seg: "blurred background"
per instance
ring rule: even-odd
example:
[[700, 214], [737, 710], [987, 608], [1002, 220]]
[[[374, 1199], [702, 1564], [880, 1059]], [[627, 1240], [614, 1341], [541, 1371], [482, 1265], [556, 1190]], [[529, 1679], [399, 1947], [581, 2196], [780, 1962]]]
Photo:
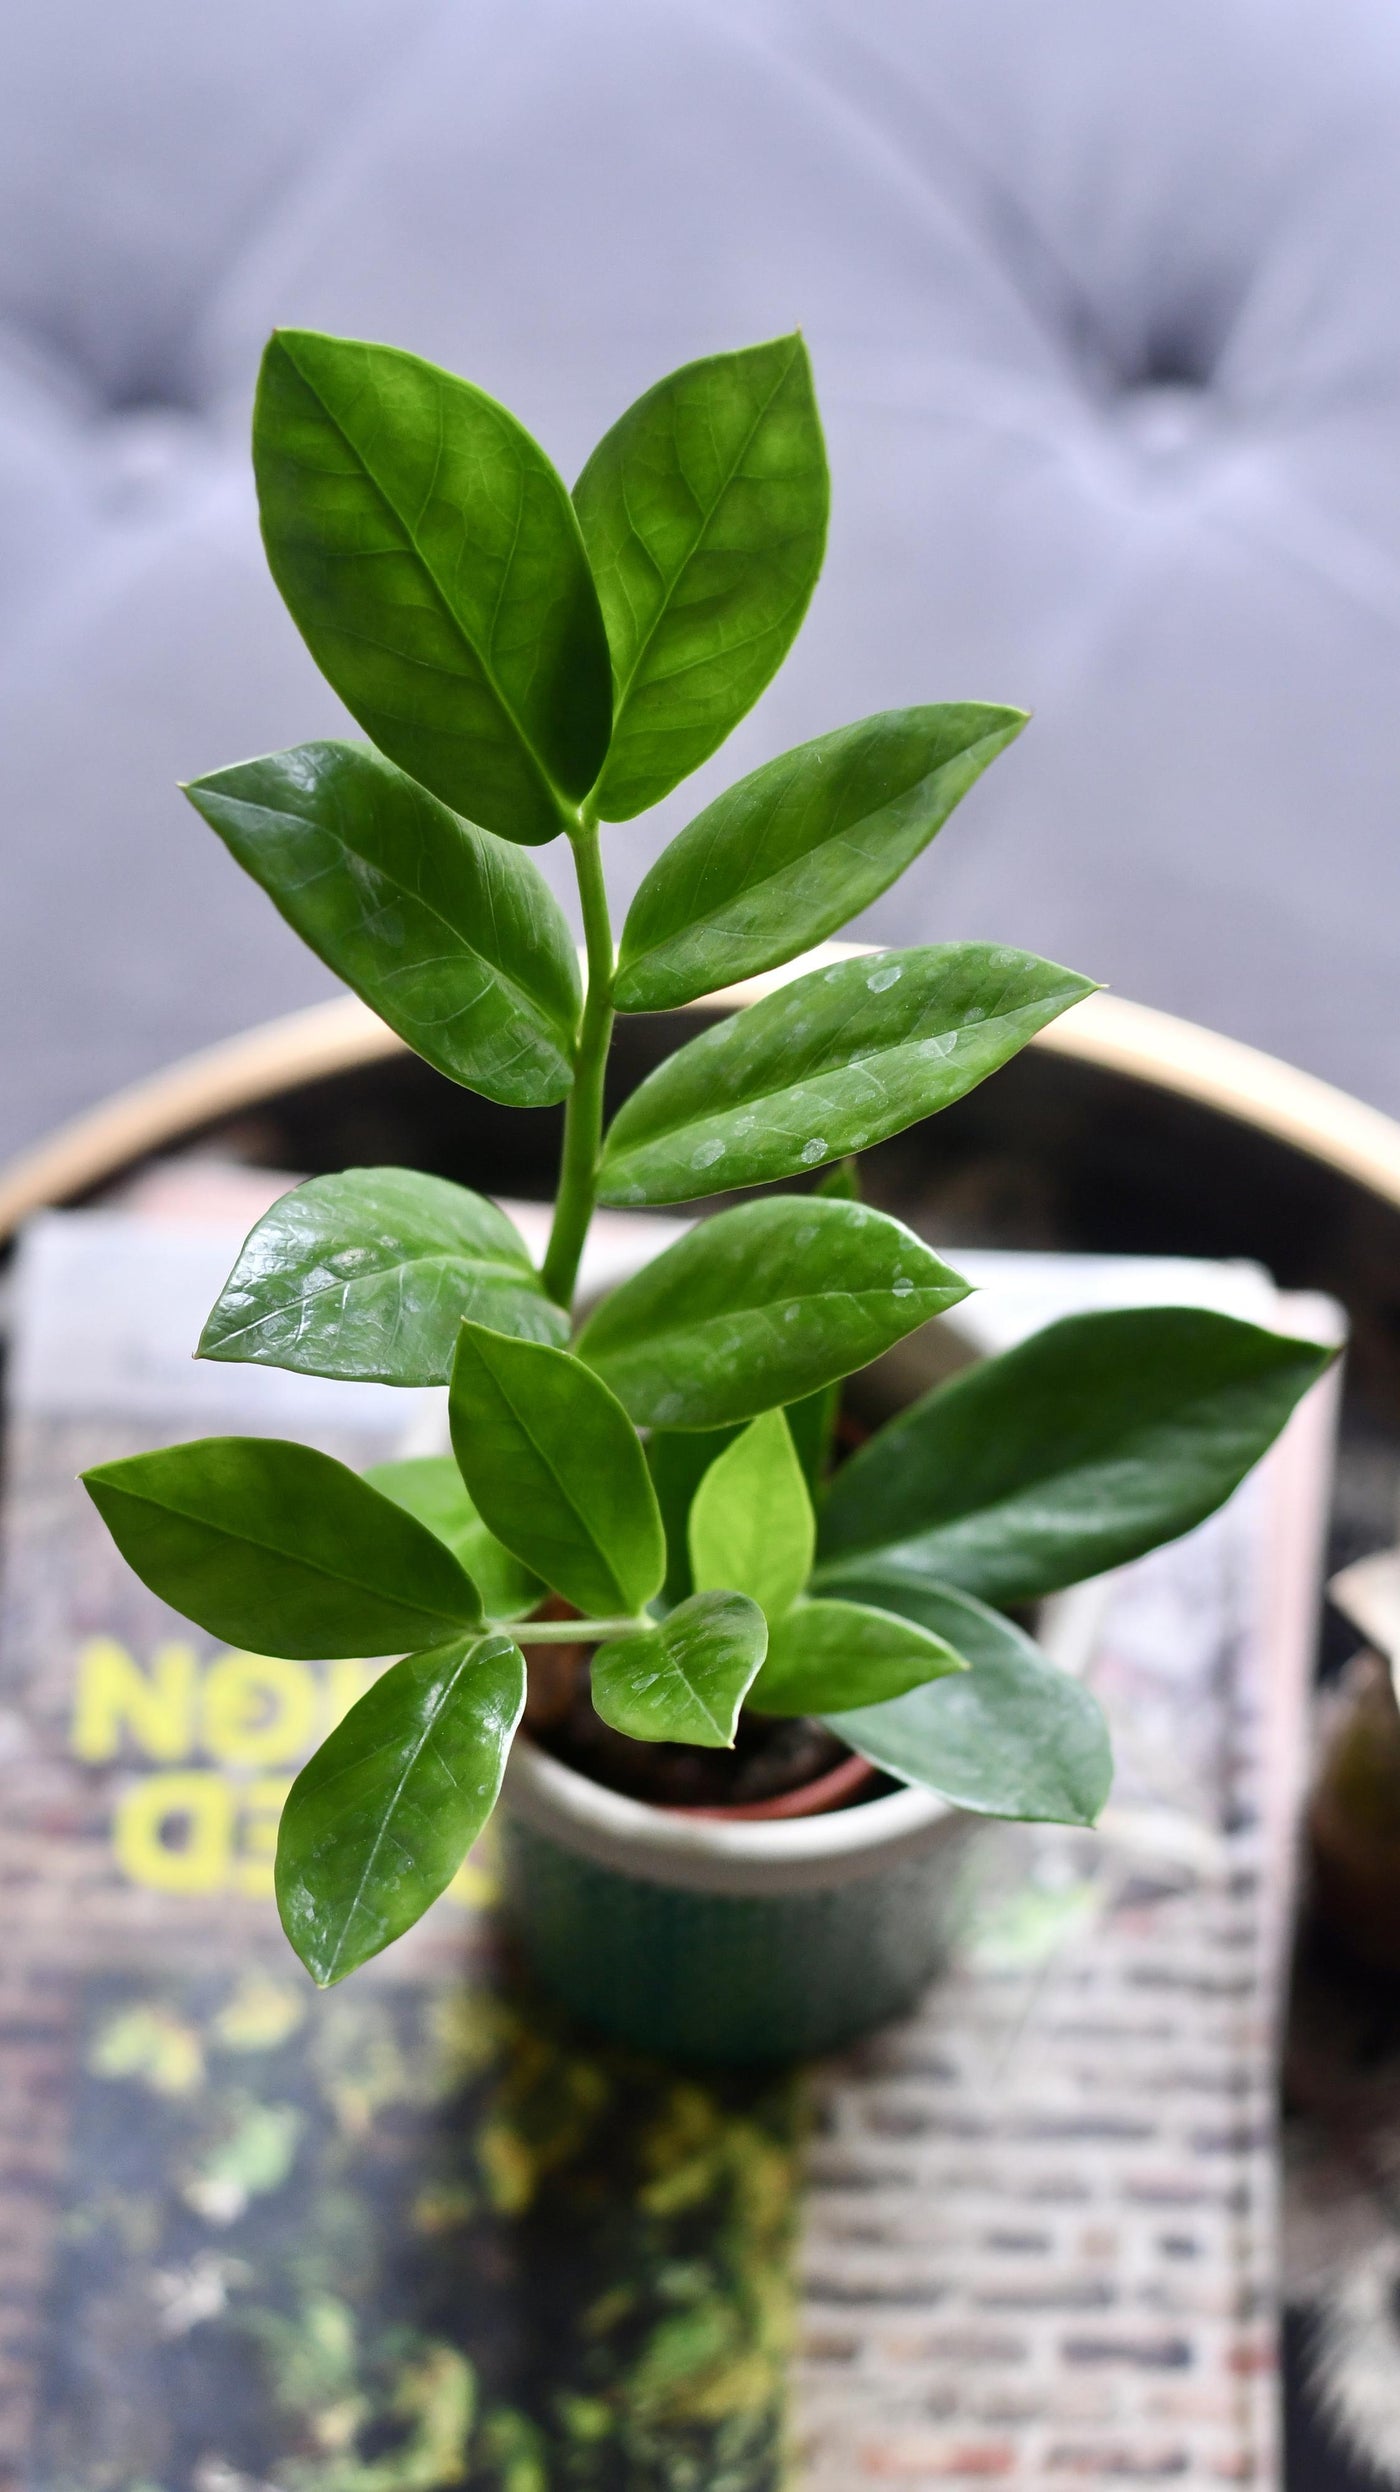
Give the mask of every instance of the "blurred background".
[[271, 590], [258, 545], [245, 436], [257, 354], [274, 321], [389, 339], [463, 371], [516, 408], [570, 477], [623, 404], [677, 362], [801, 324], [814, 354], [835, 479], [830, 560], [796, 655], [729, 747], [652, 822], [610, 833], [614, 887], [624, 895], [668, 833], [724, 781], [799, 738], [886, 705], [971, 696], [1032, 706], [1038, 720], [864, 931], [901, 940], [997, 935], [1280, 1053], [1392, 1110], [1400, 1109], [1400, 697], [1400, 16], [1382, 0], [538, 0], [245, 0], [219, 11], [166, 0], [8, 10], [0, 95], [0, 837], [4, 844], [0, 1153], [189, 1048], [331, 991], [331, 983], [181, 801], [177, 779], [344, 723]]

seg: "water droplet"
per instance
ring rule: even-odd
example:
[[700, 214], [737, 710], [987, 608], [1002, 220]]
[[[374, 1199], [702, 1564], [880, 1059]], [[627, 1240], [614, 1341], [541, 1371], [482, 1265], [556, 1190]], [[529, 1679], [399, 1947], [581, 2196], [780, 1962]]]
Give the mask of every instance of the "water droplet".
[[914, 1292], [914, 1282], [908, 1277], [900, 1274], [892, 1284], [892, 1294], [903, 1299]]
[[790, 1303], [784, 1311], [784, 1321], [789, 1323], [795, 1320], [801, 1311], [798, 1303]]
[[885, 962], [872, 972], [866, 980], [868, 990], [874, 993], [883, 993], [899, 981], [902, 975], [902, 966], [896, 962]]
[[972, 1005], [965, 1010], [964, 1017], [965, 1026], [978, 1023], [986, 1019], [986, 1008], [981, 1005]]
[[699, 1145], [693, 1153], [690, 1165], [695, 1169], [705, 1169], [715, 1164], [724, 1154], [726, 1146], [722, 1140], [712, 1139]]
[[826, 1156], [828, 1148], [825, 1138], [815, 1137], [810, 1139], [804, 1144], [800, 1156], [803, 1163], [810, 1165]]
[[806, 1247], [813, 1243], [818, 1233], [817, 1228], [809, 1223], [801, 1226], [795, 1233], [794, 1243], [799, 1247]]
[[920, 1051], [925, 1057], [936, 1059], [947, 1057], [953, 1052], [957, 1044], [958, 1034], [957, 1030], [953, 1030], [934, 1034], [921, 1042]]

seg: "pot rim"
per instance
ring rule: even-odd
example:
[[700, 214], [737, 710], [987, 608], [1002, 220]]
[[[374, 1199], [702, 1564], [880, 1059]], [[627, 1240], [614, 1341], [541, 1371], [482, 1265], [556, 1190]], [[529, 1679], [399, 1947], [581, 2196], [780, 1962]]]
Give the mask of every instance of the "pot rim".
[[595, 1863], [656, 1884], [740, 1896], [800, 1892], [845, 1884], [927, 1851], [970, 1822], [963, 1813], [929, 1790], [911, 1786], [842, 1810], [813, 1817], [760, 1820], [692, 1816], [612, 1791], [542, 1750], [522, 1731], [513, 1742], [502, 1789], [502, 1803], [522, 1822]]

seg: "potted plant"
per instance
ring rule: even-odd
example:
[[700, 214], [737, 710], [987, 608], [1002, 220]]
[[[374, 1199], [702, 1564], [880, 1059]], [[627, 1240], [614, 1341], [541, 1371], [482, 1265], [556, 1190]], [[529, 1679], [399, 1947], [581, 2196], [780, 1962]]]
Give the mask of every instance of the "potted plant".
[[[682, 1046], [605, 1122], [604, 1085], [614, 1015], [672, 1008], [796, 959], [889, 887], [1025, 722], [1020, 711], [964, 702], [888, 712], [830, 732], [756, 770], [703, 809], [646, 874], [614, 948], [601, 843], [705, 761], [757, 698], [795, 636], [823, 559], [829, 486], [807, 355], [796, 336], [688, 365], [645, 394], [598, 445], [572, 494], [516, 419], [479, 389], [404, 352], [305, 332], [276, 333], [265, 352], [254, 418], [254, 460], [271, 571], [316, 661], [371, 742], [316, 741], [193, 782], [189, 799], [316, 953], [443, 1075], [513, 1107], [565, 1106], [554, 1225], [541, 1269], [495, 1204], [411, 1169], [353, 1169], [295, 1187], [254, 1228], [203, 1331], [200, 1355], [448, 1391], [452, 1454], [355, 1473], [312, 1448], [265, 1438], [216, 1438], [97, 1466], [85, 1483], [123, 1553], [149, 1587], [222, 1640], [300, 1659], [398, 1655], [297, 1777], [281, 1823], [276, 1886], [284, 1929], [317, 1983], [335, 1983], [406, 1930], [448, 1883], [508, 1782], [507, 1873], [529, 1950], [555, 1988], [617, 2033], [702, 2057], [753, 2059], [831, 2044], [903, 2003], [933, 1960], [950, 1843], [970, 1812], [1092, 1823], [1111, 1780], [1106, 1730], [1091, 1694], [1048, 1664], [1021, 1623], [1031, 1604], [1189, 1529], [1232, 1492], [1325, 1363], [1327, 1352], [1218, 1315], [1177, 1307], [1076, 1316], [937, 1388], [832, 1465], [841, 1382], [964, 1297], [967, 1285], [908, 1228], [858, 1199], [852, 1157], [965, 1094], [1091, 987], [1074, 972], [990, 942], [926, 945], [813, 968]], [[686, 1202], [764, 1188], [702, 1220], [575, 1323], [575, 1282], [593, 1208]], [[584, 984], [562, 913], [526, 850], [564, 836], [572, 846], [587, 945]], [[528, 1648], [542, 1730], [524, 1738]]]

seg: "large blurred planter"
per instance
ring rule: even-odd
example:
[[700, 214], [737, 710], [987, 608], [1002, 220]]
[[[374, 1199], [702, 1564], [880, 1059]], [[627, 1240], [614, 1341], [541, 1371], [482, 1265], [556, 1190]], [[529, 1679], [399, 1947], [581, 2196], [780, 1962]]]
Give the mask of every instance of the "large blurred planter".
[[[1400, 1450], [1400, 1129], [1378, 1113], [1252, 1050], [1120, 999], [1093, 997], [957, 1107], [864, 1157], [867, 1191], [954, 1255], [959, 1244], [1255, 1257], [1286, 1286], [1327, 1289], [1348, 1308], [1354, 1343], [1334, 1555], [1339, 1562], [1388, 1536]], [[578, 1920], [620, 1932], [616, 2014], [594, 1997], [601, 2019], [627, 2031], [640, 1956], [663, 1978], [676, 1916], [712, 1943], [719, 1989], [736, 2001], [735, 2057], [824, 2044], [900, 2004], [935, 1952], [942, 1827], [892, 1825], [890, 1861], [866, 1861], [855, 1885], [795, 1856], [811, 1843], [801, 1827], [752, 1829], [777, 1857], [761, 1877], [717, 1856], [676, 1876], [674, 1861], [629, 1873], [621, 1817], [655, 1813], [580, 1784], [588, 1827], [558, 1826], [558, 1795], [533, 1789], [550, 1764], [541, 1758], [511, 1838], [534, 1889], [553, 1876], [552, 1942], [565, 1970], [578, 1954]], [[447, 1083], [411, 1055], [358, 1004], [347, 1000], [293, 1016], [193, 1058], [94, 1111], [0, 1173], [0, 1246], [38, 1205], [82, 1201], [158, 1155], [200, 1144], [262, 1165], [303, 1173], [400, 1160], [504, 1195], [546, 1197], [560, 1140], [558, 1112], [505, 1112]], [[619, 1095], [739, 992], [695, 1011], [620, 1021], [613, 1071]], [[822, 2009], [812, 2032], [773, 2028], [772, 1928], [792, 1923], [778, 1952], [799, 1969], [793, 2016]], [[929, 1816], [928, 1796], [909, 1793], [849, 1811], [845, 1824], [913, 1808]], [[888, 1964], [869, 1941], [871, 1895], [888, 1885]], [[846, 1994], [822, 2002], [816, 1970], [839, 1960], [850, 1973]], [[667, 2027], [661, 2046], [695, 2050], [697, 2036]]]

